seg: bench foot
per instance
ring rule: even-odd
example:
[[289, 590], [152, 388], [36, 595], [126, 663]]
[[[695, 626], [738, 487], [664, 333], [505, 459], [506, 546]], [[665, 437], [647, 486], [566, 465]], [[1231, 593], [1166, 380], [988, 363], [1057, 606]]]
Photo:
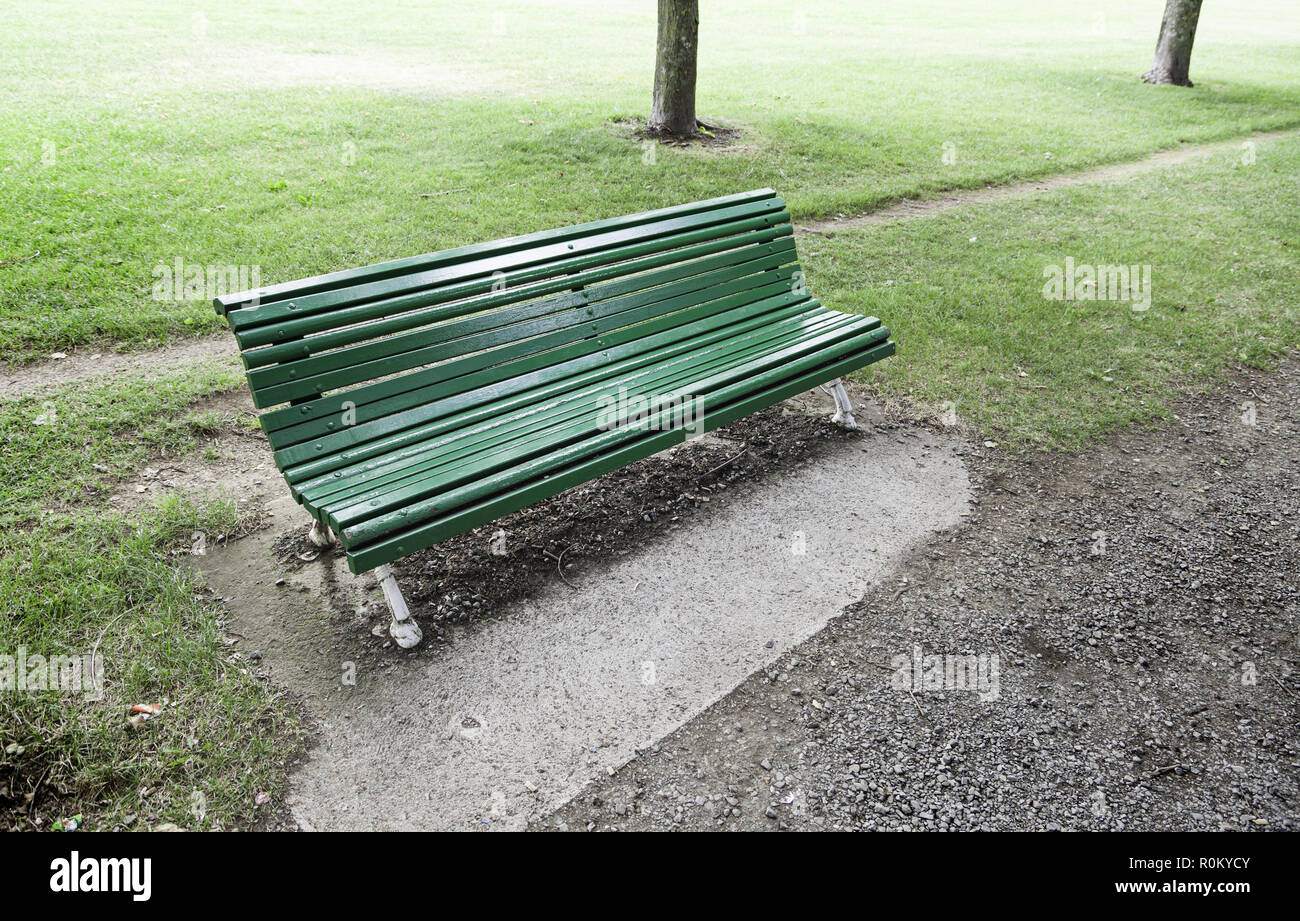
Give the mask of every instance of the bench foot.
[[380, 586], [392, 614], [392, 621], [389, 628], [389, 634], [401, 649], [411, 649], [422, 641], [422, 632], [411, 616], [390, 566], [385, 564], [374, 569], [374, 575]]
[[319, 547], [326, 548], [332, 546], [336, 539], [335, 536], [329, 526], [320, 521], [314, 521], [308, 535], [310, 542]]
[[854, 430], [858, 428], [852, 414], [852, 406], [841, 379], [837, 378], [831, 384], [832, 394], [837, 408], [832, 418], [832, 422], [842, 425], [846, 429]]

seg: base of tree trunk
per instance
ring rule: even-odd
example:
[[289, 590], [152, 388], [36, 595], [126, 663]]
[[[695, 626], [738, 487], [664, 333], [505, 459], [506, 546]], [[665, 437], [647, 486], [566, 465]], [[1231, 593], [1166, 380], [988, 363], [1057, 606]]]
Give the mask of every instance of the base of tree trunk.
[[1168, 70], [1154, 68], [1142, 75], [1141, 80], [1147, 83], [1165, 85], [1174, 85], [1186, 87], [1192, 87], [1193, 83], [1188, 78], [1176, 79]]
[[675, 132], [662, 127], [657, 127], [648, 122], [640, 124], [635, 130], [636, 135], [644, 139], [654, 140], [675, 146], [699, 145], [704, 146], [727, 146], [735, 142], [742, 134], [740, 129], [717, 126], [697, 119], [695, 123], [695, 131], [688, 133]]
[[667, 141], [673, 141], [688, 142], [702, 137], [701, 133], [697, 131], [689, 133], [675, 131], [662, 127], [655, 127], [647, 126], [644, 131], [645, 136], [649, 138]]
[[644, 132], [647, 136], [663, 139], [672, 139], [686, 141], [696, 139], [710, 130], [710, 126], [696, 119], [693, 130], [683, 131], [674, 130], [666, 125], [657, 125], [647, 122]]

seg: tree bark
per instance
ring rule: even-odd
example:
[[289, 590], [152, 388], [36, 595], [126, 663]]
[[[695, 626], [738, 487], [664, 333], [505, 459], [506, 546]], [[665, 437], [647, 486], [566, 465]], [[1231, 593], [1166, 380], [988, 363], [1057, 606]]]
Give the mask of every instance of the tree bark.
[[1165, 11], [1163, 16], [1152, 68], [1141, 78], [1146, 82], [1156, 84], [1170, 84], [1188, 87], [1192, 86], [1189, 76], [1190, 58], [1201, 7], [1203, 0], [1167, 0]]
[[649, 124], [650, 130], [679, 137], [690, 137], [697, 133], [695, 100], [698, 36], [698, 0], [658, 0], [658, 28], [653, 102]]

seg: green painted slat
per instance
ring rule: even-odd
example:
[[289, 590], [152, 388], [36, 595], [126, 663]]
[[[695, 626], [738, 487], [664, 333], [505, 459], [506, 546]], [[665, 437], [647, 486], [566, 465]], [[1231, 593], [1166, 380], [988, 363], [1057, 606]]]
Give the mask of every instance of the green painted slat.
[[775, 197], [773, 189], [760, 189], [717, 198], [507, 238], [331, 273], [215, 298], [214, 305], [219, 313], [237, 309], [253, 300], [268, 302], [400, 274], [406, 274], [491, 253], [499, 253], [613, 229]]
[[295, 297], [291, 300], [238, 309], [228, 314], [228, 323], [237, 331], [330, 310], [359, 301], [384, 298], [529, 265], [535, 265], [660, 237], [744, 218], [759, 218], [768, 225], [789, 223], [788, 214], [778, 207], [779, 199], [729, 207], [699, 215], [676, 218], [572, 239], [568, 242], [547, 243], [530, 249], [458, 262], [434, 269], [391, 277], [354, 286]]
[[[411, 508], [413, 504], [464, 483], [474, 481], [512, 463], [543, 455], [602, 432], [596, 424], [598, 404], [588, 403], [572, 409], [540, 432], [529, 428], [502, 434], [500, 442], [476, 444], [466, 449], [429, 459], [412, 470], [401, 470], [385, 476], [379, 482], [306, 504], [310, 509], [323, 511], [332, 524], [343, 528], [380, 515]], [[693, 382], [689, 374], [670, 385], [651, 391], [660, 394], [694, 394]], [[740, 362], [720, 362], [700, 370], [715, 377], [740, 367]], [[760, 350], [753, 350], [745, 357], [751, 360]]]
[[808, 338], [829, 327], [852, 322], [854, 318], [825, 310], [814, 322], [798, 325], [788, 323], [763, 326], [756, 337], [733, 337], [724, 343], [726, 347], [708, 350], [703, 354], [690, 353], [565, 394], [564, 398], [531, 405], [518, 412], [498, 416], [425, 443], [422, 452], [351, 474], [325, 478], [299, 489], [300, 500], [311, 510], [346, 501], [360, 503], [413, 477], [425, 476], [443, 468], [474, 463], [477, 456], [505, 451], [523, 440], [549, 444], [564, 438], [565, 426], [582, 421], [588, 431], [594, 429], [599, 399], [624, 389], [643, 394], [669, 393], [712, 372], [723, 370], [802, 338]]
[[[574, 342], [558, 341], [569, 338], [567, 333], [558, 333], [545, 343], [519, 343], [503, 347], [490, 354], [469, 355], [445, 364], [417, 370], [399, 377], [367, 384], [314, 401], [337, 407], [337, 413], [350, 412], [352, 438], [343, 440], [343, 444], [363, 440], [369, 423], [424, 405], [439, 397], [545, 368], [552, 368], [679, 323], [683, 323], [791, 289], [794, 268], [784, 266], [769, 272], [772, 280], [759, 286], [745, 277], [716, 287], [717, 298], [703, 303], [692, 293], [586, 322], [591, 337]], [[298, 422], [294, 412], [301, 407], [287, 407], [261, 416], [273, 448], [277, 450], [334, 434], [340, 436], [341, 414]], [[324, 448], [313, 448], [311, 453], [321, 453]]]
[[[396, 515], [376, 519], [375, 527], [382, 529], [412, 521], [423, 512], [446, 511], [439, 494], [463, 482], [481, 480], [490, 473], [526, 458], [556, 452], [565, 444], [587, 438], [592, 446], [636, 434], [627, 432], [602, 432], [594, 425], [594, 416], [569, 426], [556, 437], [557, 444], [548, 443], [545, 437], [526, 438], [512, 450], [503, 445], [476, 464], [458, 465], [440, 470], [434, 475], [417, 477], [408, 489], [387, 490], [382, 499], [373, 498], [366, 502], [348, 498], [342, 507], [335, 505], [330, 508], [328, 520], [341, 528], [373, 526], [360, 522], [383, 515], [385, 508], [401, 509]], [[855, 335], [853, 318], [846, 317], [848, 324], [843, 328], [780, 350], [760, 350], [757, 359], [713, 373], [704, 379], [687, 377], [670, 396], [701, 396], [730, 381], [743, 381], [781, 364], [817, 350], [823, 351]], [[881, 330], [878, 335], [883, 338], [888, 332]], [[418, 501], [428, 497], [427, 506]], [[581, 450], [595, 450], [589, 446]]]
[[666, 301], [675, 295], [693, 293], [774, 268], [792, 260], [790, 251], [750, 258], [757, 253], [725, 254], [696, 262], [689, 267], [679, 266], [645, 274], [639, 294], [609, 297], [628, 285], [610, 285], [459, 319], [435, 328], [396, 336], [298, 362], [247, 373], [257, 406], [268, 406], [329, 391], [441, 361], [480, 352], [542, 334], [567, 329], [568, 336], [550, 337], [545, 344], [539, 341], [537, 350], [591, 335], [590, 320], [611, 316], [636, 307]]
[[451, 462], [472, 453], [505, 445], [518, 434], [543, 435], [579, 414], [591, 411], [601, 398], [626, 387], [642, 393], [661, 393], [700, 375], [703, 370], [741, 362], [762, 346], [772, 348], [834, 320], [827, 311], [813, 323], [802, 327], [787, 321], [763, 327], [770, 334], [759, 344], [727, 340], [725, 348], [710, 349], [705, 357], [690, 352], [607, 378], [548, 399], [531, 402], [465, 426], [448, 428], [439, 436], [420, 443], [419, 450], [396, 452], [368, 463], [334, 471], [334, 475], [304, 483], [297, 489], [301, 501], [310, 507], [334, 501], [341, 495], [380, 485]]
[[[746, 306], [656, 335], [641, 352], [599, 366], [594, 370], [520, 391], [511, 395], [497, 395], [489, 402], [468, 394], [443, 402], [437, 420], [367, 444], [357, 449], [342, 452], [285, 469], [285, 477], [296, 492], [333, 475], [343, 476], [392, 459], [397, 461], [422, 452], [427, 440], [495, 416], [559, 397], [573, 388], [602, 385], [604, 381], [631, 373], [643, 366], [701, 348], [766, 324], [780, 325], [788, 321], [810, 318], [825, 311], [814, 301], [789, 304], [770, 310], [771, 301]], [[880, 321], [868, 318], [877, 327]]]
[[[347, 552], [349, 568], [355, 573], [362, 573], [537, 502], [682, 442], [686, 436], [682, 430], [652, 433], [642, 440], [621, 446], [617, 450], [550, 473], [537, 481], [505, 491], [445, 517], [386, 539]], [[712, 430], [825, 382], [842, 376], [894, 353], [894, 342], [885, 342], [785, 380], [706, 413], [704, 429]]]
[[774, 253], [780, 247], [795, 251], [789, 227], [751, 231], [735, 237], [719, 239], [580, 271], [575, 259], [572, 272], [549, 280], [529, 284], [526, 275], [541, 275], [542, 271], [514, 272], [498, 280], [488, 279], [443, 288], [432, 294], [414, 295], [338, 309], [328, 314], [329, 327], [321, 327], [319, 317], [287, 322], [269, 328], [293, 341], [258, 347], [253, 332], [240, 339], [245, 363], [250, 369], [286, 363], [366, 339], [392, 334], [521, 301], [590, 286], [605, 281], [725, 252], [739, 252], [753, 246], [776, 243], [768, 249]]
[[[566, 360], [576, 360], [611, 345], [649, 335], [674, 320], [694, 319], [684, 311], [708, 308], [708, 312], [717, 312], [739, 304], [776, 294], [790, 287], [790, 277], [777, 272], [771, 282], [759, 285], [749, 276], [714, 286], [720, 300], [690, 307], [699, 298], [693, 293], [584, 321], [580, 329], [587, 337], [576, 341], [571, 329], [564, 329], [534, 338], [475, 353], [400, 377], [327, 397], [351, 408], [346, 424], [342, 416], [311, 421], [268, 434], [275, 450], [350, 432], [349, 445], [363, 440], [377, 428], [388, 428], [401, 422], [387, 419], [439, 398], [542, 369], [564, 366]], [[669, 308], [681, 310], [677, 317], [669, 315]], [[313, 455], [326, 451], [313, 445]]]
[[[747, 289], [670, 315], [655, 316], [637, 325], [618, 328], [595, 337], [445, 381], [439, 379], [428, 386], [386, 398], [391, 382], [382, 382], [349, 392], [347, 396], [352, 403], [350, 425], [331, 432], [318, 420], [270, 435], [281, 470], [314, 457], [341, 452], [388, 433], [435, 419], [446, 411], [440, 399], [473, 391], [473, 402], [494, 402], [507, 395], [587, 371], [661, 344], [654, 336], [750, 303], [765, 302], [766, 309], [775, 309], [803, 299], [807, 295], [791, 292], [789, 277], [783, 269], [773, 273], [775, 281], [765, 286]], [[363, 406], [361, 393], [374, 387], [383, 399]], [[408, 382], [427, 373], [421, 370], [398, 380]], [[331, 420], [324, 420], [325, 426], [335, 425]]]
[[[751, 219], [542, 265], [404, 295], [337, 309], [301, 318], [235, 332], [251, 367], [303, 357], [304, 337], [382, 318], [393, 324], [406, 315], [447, 319], [478, 309], [508, 304], [521, 299], [544, 295], [715, 252], [783, 238], [792, 241], [792, 228], [789, 224], [769, 226], [761, 219]], [[434, 306], [433, 310], [419, 309]]]
[[[334, 394], [304, 404], [263, 413], [260, 418], [263, 429], [270, 435], [278, 430], [305, 424], [323, 417], [337, 417], [347, 403], [357, 406], [376, 402], [410, 391], [414, 391], [442, 379], [443, 372], [435, 369], [430, 369], [403, 376], [396, 380], [360, 387], [346, 394]], [[790, 271], [798, 270], [797, 264], [791, 264]]]
[[[325, 345], [317, 345], [314, 336], [292, 347], [310, 350], [308, 354], [296, 360], [250, 370], [247, 375], [254, 390], [265, 390], [274, 386], [307, 381], [316, 375], [431, 345], [448, 344], [474, 334], [549, 315], [562, 314], [572, 318], [571, 323], [581, 322], [581, 312], [573, 310], [588, 303], [587, 292], [569, 290], [561, 294], [447, 320], [395, 335], [387, 335], [391, 327], [379, 322], [347, 330], [348, 344], [331, 350]], [[268, 406], [288, 400], [268, 399]], [[311, 392], [319, 393], [330, 388], [324, 387]]]
[[[454, 509], [457, 505], [484, 496], [486, 489], [519, 485], [517, 480], [610, 448], [639, 433], [615, 429], [578, 440], [579, 431], [574, 432], [575, 443], [538, 456], [516, 467], [529, 456], [523, 449], [496, 452], [489, 464], [456, 477], [447, 474], [423, 479], [415, 486], [395, 491], [383, 501], [397, 503], [399, 511], [371, 516], [380, 500], [371, 500], [371, 508], [352, 506], [328, 513], [327, 518], [344, 537], [345, 543], [374, 541]], [[749, 362], [694, 382], [695, 393], [707, 408], [711, 397], [731, 399], [743, 397], [748, 391], [770, 384], [810, 361], [820, 363], [863, 346], [854, 336], [855, 324], [850, 323], [843, 329], [825, 333], [797, 344], [766, 353]], [[864, 334], [878, 339], [889, 334], [887, 330], [877, 329]], [[499, 482], [497, 474], [506, 467], [510, 476]], [[468, 486], [459, 485], [465, 480], [474, 481]]]

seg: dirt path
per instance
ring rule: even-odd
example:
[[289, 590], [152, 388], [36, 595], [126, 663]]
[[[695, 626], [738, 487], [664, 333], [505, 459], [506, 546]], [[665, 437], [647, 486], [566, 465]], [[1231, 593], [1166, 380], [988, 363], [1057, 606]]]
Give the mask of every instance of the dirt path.
[[[1037, 457], [1023, 464], [971, 455], [981, 498], [973, 518], [955, 533], [932, 541], [890, 580], [874, 588], [829, 627], [744, 683], [737, 691], [542, 822], [541, 827], [647, 829], [1127, 829], [1250, 830], [1294, 828], [1300, 794], [1300, 554], [1300, 362], [1272, 374], [1239, 370], [1232, 384], [1176, 406], [1176, 419], [1155, 431], [1131, 430], [1077, 455]], [[949, 655], [978, 656], [962, 681]]]
[[910, 218], [928, 216], [972, 205], [997, 202], [1024, 197], [1041, 192], [1085, 184], [1121, 181], [1149, 171], [1204, 159], [1215, 154], [1241, 147], [1245, 142], [1262, 143], [1279, 138], [1293, 136], [1300, 132], [1290, 130], [1277, 132], [1262, 132], [1230, 140], [1190, 146], [1159, 152], [1135, 161], [1114, 164], [1086, 171], [1050, 176], [1022, 182], [940, 194], [932, 198], [904, 201], [859, 215], [807, 222], [796, 226], [796, 234], [829, 234], [857, 227], [885, 224]]
[[189, 363], [219, 356], [228, 357], [234, 367], [239, 363], [233, 338], [228, 332], [216, 335], [182, 341], [160, 349], [134, 352], [115, 352], [102, 348], [74, 350], [62, 357], [19, 367], [0, 367], [0, 399], [15, 399], [28, 394], [74, 382], [90, 382], [106, 376], [122, 373], [164, 373]]

